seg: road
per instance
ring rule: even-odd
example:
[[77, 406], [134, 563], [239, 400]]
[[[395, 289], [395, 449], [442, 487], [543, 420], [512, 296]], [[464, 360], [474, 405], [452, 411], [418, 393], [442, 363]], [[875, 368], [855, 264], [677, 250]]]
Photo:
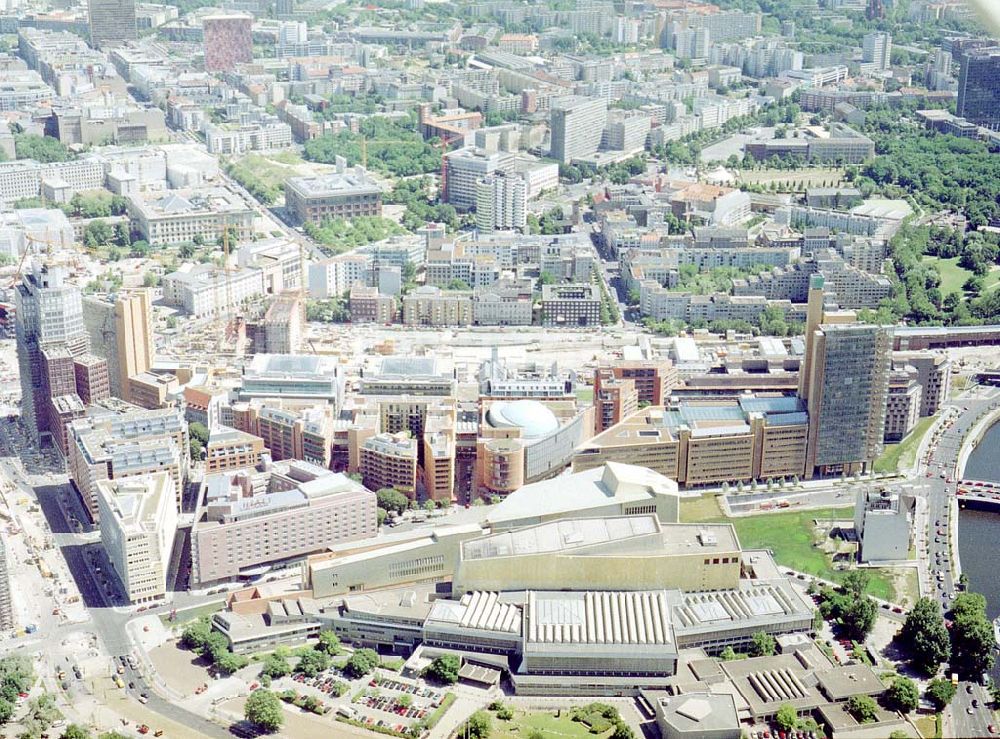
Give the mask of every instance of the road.
[[[956, 584], [953, 578], [951, 535], [958, 529], [951, 522], [952, 498], [955, 492], [956, 464], [963, 440], [984, 414], [1000, 405], [1000, 396], [995, 389], [975, 389], [964, 397], [944, 403], [943, 411], [952, 417], [942, 422], [942, 430], [936, 442], [930, 442], [925, 458], [918, 460], [918, 472], [926, 476], [923, 481], [928, 507], [927, 554], [930, 571], [934, 581], [934, 596], [946, 614], [956, 591]], [[951, 708], [952, 716], [950, 735], [968, 737], [990, 736], [987, 727], [993, 720], [992, 713], [987, 707], [991, 700], [988, 690], [976, 682], [962, 682]], [[978, 707], [972, 707], [972, 700], [977, 701]]]

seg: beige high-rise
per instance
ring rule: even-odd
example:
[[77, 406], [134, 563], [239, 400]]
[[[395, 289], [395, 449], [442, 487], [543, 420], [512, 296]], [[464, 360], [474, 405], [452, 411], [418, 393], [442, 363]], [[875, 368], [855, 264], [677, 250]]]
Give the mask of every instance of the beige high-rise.
[[118, 357], [119, 380], [124, 399], [133, 402], [129, 388], [129, 378], [149, 370], [153, 362], [154, 351], [151, 301], [149, 289], [138, 289], [120, 294], [115, 304], [115, 338]]

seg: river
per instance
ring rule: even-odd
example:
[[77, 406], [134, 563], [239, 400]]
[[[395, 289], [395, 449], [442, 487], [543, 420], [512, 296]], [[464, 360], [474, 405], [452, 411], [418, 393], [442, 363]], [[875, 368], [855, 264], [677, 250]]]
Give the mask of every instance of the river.
[[[1000, 513], [969, 510], [961, 510], [959, 522], [959, 551], [962, 569], [969, 579], [970, 589], [984, 594], [987, 600], [987, 611], [991, 619], [1000, 616], [1000, 568], [995, 557], [1000, 523]], [[1000, 482], [1000, 422], [990, 428], [969, 458], [962, 477], [968, 479]]]

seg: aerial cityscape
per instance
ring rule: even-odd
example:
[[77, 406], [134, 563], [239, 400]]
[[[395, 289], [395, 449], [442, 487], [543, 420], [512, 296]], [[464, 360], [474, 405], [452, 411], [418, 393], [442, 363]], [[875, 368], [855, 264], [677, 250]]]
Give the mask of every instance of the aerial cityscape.
[[1000, 10], [985, 0], [166, 0], [0, 0], [0, 739], [400, 737], [414, 739], [897, 739], [988, 737], [1000, 733], [1000, 569], [995, 564], [1000, 518]]

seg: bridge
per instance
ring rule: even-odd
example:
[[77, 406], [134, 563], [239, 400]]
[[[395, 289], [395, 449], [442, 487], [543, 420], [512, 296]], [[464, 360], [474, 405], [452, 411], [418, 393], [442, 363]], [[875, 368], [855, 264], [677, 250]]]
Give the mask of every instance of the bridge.
[[1000, 483], [985, 481], [963, 479], [958, 481], [956, 491], [956, 498], [961, 508], [976, 510], [1000, 511]]

